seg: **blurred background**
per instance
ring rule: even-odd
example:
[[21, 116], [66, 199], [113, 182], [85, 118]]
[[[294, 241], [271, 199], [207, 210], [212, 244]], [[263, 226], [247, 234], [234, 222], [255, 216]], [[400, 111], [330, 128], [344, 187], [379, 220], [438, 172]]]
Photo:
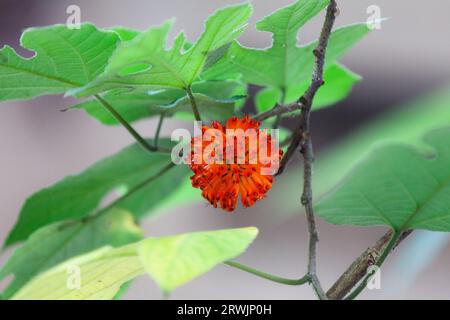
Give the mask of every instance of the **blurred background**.
[[[340, 13], [337, 26], [368, 20], [367, 8], [374, 4], [380, 7], [382, 16], [389, 18], [379, 30], [375, 30], [346, 55], [342, 62], [365, 79], [354, 88], [350, 97], [335, 107], [315, 112], [313, 118], [313, 135], [318, 159], [334, 146], [353, 137], [370, 123], [395, 112], [407, 102], [439, 90], [441, 106], [450, 108], [450, 63], [450, 21], [448, 17], [450, 2], [444, 0], [420, 1], [358, 0], [339, 0]], [[59, 112], [74, 101], [57, 96], [40, 98], [24, 102], [0, 103], [0, 243], [4, 240], [15, 222], [23, 202], [32, 193], [57, 181], [66, 175], [79, 172], [94, 162], [119, 150], [133, 141], [122, 127], [104, 127], [81, 111]], [[252, 225], [259, 227], [260, 235], [245, 255], [238, 260], [266, 271], [288, 277], [302, 276], [306, 269], [307, 230], [299, 201], [301, 178], [297, 157], [271, 192], [268, 200], [230, 215], [206, 206], [204, 202], [189, 203], [180, 208], [159, 207], [164, 215], [143, 222], [147, 235], [158, 236], [190, 231]], [[20, 49], [19, 38], [25, 28], [66, 22], [66, 8], [72, 4], [80, 5], [82, 21], [91, 21], [101, 27], [120, 25], [143, 30], [176, 16], [175, 32], [184, 29], [190, 40], [195, 40], [203, 28], [202, 21], [218, 7], [239, 2], [235, 0], [128, 0], [70, 0], [0, 0], [0, 45], [9, 44], [28, 57], [30, 53]], [[367, 291], [360, 297], [374, 299], [450, 299], [450, 247], [447, 235], [416, 232], [391, 256], [383, 269], [381, 290]], [[313, 299], [314, 295], [309, 287], [287, 287], [262, 280], [224, 266], [220, 267], [173, 292], [172, 299]], [[385, 232], [385, 228], [361, 228], [333, 226], [319, 220], [319, 275], [325, 287], [329, 287], [353, 260]], [[262, 48], [270, 45], [270, 34], [255, 31], [255, 22], [276, 9], [292, 2], [288, 0], [267, 1], [255, 0], [253, 18], [241, 41], [244, 45]], [[133, 283], [125, 299], [158, 299], [162, 296], [155, 284], [146, 276]], [[320, 15], [305, 27], [299, 36], [299, 43], [305, 43], [317, 38], [322, 20]], [[139, 122], [136, 126], [145, 136], [153, 133], [156, 120]], [[172, 121], [164, 125], [163, 133], [168, 134], [181, 123]], [[10, 254], [9, 250], [0, 257], [1, 265]], [[427, 108], [427, 102], [418, 107]], [[7, 284], [3, 280], [0, 289]]]

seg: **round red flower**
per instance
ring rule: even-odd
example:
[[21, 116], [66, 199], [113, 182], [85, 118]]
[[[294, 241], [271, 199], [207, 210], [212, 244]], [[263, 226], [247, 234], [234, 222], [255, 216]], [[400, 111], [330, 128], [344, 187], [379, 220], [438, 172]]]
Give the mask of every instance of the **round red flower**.
[[[233, 117], [228, 120], [225, 127], [215, 120], [210, 126], [202, 126], [202, 135], [192, 138], [191, 162], [190, 167], [194, 174], [191, 178], [192, 186], [202, 190], [202, 196], [210, 202], [215, 208], [219, 205], [224, 210], [232, 212], [235, 208], [240, 195], [243, 207], [250, 207], [257, 201], [264, 198], [272, 186], [273, 178], [272, 174], [267, 174], [272, 163], [262, 160], [258, 153], [262, 147], [270, 157], [275, 157], [278, 163], [283, 153], [279, 148], [272, 150], [271, 135], [264, 130], [260, 130], [260, 123], [247, 116], [241, 119]], [[247, 130], [252, 129], [257, 140], [255, 149], [248, 139], [239, 142], [237, 138], [227, 139], [227, 132], [237, 129]], [[212, 139], [204, 139], [205, 134], [209, 129], [213, 129], [214, 135]], [[205, 157], [203, 152], [208, 146], [213, 150], [210, 158]], [[242, 156], [238, 158], [238, 150], [245, 151], [245, 162]], [[223, 155], [215, 155], [218, 147]], [[211, 148], [213, 143], [219, 146], [215, 149]], [[231, 151], [229, 157], [227, 152], [231, 147]], [[233, 157], [232, 161], [227, 161], [230, 156]], [[216, 161], [211, 161], [211, 157], [215, 157]], [[263, 146], [260, 141], [266, 141]], [[265, 140], [260, 140], [264, 136]]]

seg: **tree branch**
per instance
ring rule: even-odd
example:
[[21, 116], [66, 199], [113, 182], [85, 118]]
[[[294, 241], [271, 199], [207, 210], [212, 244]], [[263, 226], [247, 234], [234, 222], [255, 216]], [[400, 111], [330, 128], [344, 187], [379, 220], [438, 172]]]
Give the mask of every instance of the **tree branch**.
[[289, 157], [300, 144], [300, 151], [303, 157], [304, 164], [303, 167], [304, 171], [303, 192], [300, 200], [305, 208], [309, 234], [308, 274], [312, 285], [317, 295], [321, 299], [327, 299], [316, 273], [316, 255], [317, 242], [319, 241], [315, 221], [312, 200], [312, 166], [314, 159], [312, 142], [310, 130], [311, 107], [315, 96], [320, 87], [324, 84], [323, 77], [325, 62], [326, 50], [331, 32], [337, 15], [337, 4], [335, 0], [330, 0], [330, 4], [328, 5], [325, 19], [319, 39], [317, 47], [313, 51], [315, 58], [315, 64], [311, 84], [303, 96], [299, 99], [298, 104], [301, 105], [301, 113], [299, 123], [294, 138], [287, 154]]
[[[327, 295], [329, 299], [343, 299], [351, 290], [354, 287], [363, 279], [366, 274], [369, 267], [375, 264], [382, 252], [384, 251], [393, 235], [393, 231], [391, 230], [385, 234], [377, 241], [375, 245], [365, 250], [347, 269], [328, 291]], [[395, 245], [394, 248], [400, 244], [412, 232], [411, 230], [402, 233]]]

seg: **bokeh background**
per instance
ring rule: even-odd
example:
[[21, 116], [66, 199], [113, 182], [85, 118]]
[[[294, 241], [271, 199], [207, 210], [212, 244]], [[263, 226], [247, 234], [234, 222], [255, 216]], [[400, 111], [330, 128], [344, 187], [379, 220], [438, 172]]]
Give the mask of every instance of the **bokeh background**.
[[[388, 114], [405, 103], [447, 85], [450, 79], [450, 21], [448, 17], [450, 2], [443, 0], [419, 1], [391, 0], [339, 0], [340, 13], [337, 26], [355, 22], [366, 21], [368, 5], [379, 5], [383, 17], [389, 18], [380, 29], [373, 32], [346, 55], [342, 62], [365, 78], [356, 87], [348, 99], [334, 107], [314, 113], [313, 136], [319, 159], [328, 148], [350, 137], [378, 117]], [[133, 141], [121, 127], [104, 127], [81, 111], [59, 112], [74, 101], [56, 96], [39, 98], [24, 102], [7, 102], [0, 105], [0, 243], [4, 240], [15, 222], [22, 203], [29, 195], [69, 174], [77, 173], [96, 161], [117, 151]], [[306, 224], [299, 204], [300, 184], [299, 158], [295, 160], [267, 199], [250, 209], [237, 211], [234, 215], [225, 214], [202, 203], [191, 203], [178, 208], [159, 208], [161, 214], [156, 218], [145, 220], [143, 224], [147, 234], [156, 236], [198, 230], [254, 225], [260, 227], [260, 235], [248, 251], [240, 260], [267, 271], [289, 277], [301, 276], [305, 271], [307, 240]], [[66, 9], [71, 3], [80, 6], [83, 21], [90, 21], [102, 27], [121, 25], [143, 30], [174, 16], [178, 19], [174, 30], [184, 29], [191, 41], [202, 32], [202, 21], [218, 7], [239, 2], [235, 0], [130, 0], [126, 1], [112, 0], [0, 0], [0, 45], [9, 44], [26, 56], [31, 54], [19, 48], [20, 33], [26, 28], [66, 22]], [[416, 232], [389, 259], [382, 271], [382, 290], [365, 291], [361, 297], [373, 299], [445, 299], [450, 298], [450, 247], [447, 235]], [[314, 295], [309, 287], [287, 287], [262, 280], [224, 266], [220, 266], [211, 272], [176, 290], [171, 299], [313, 299]], [[329, 287], [345, 269], [353, 259], [385, 232], [384, 228], [360, 228], [331, 226], [319, 219], [319, 274], [325, 287]], [[255, 11], [249, 27], [242, 38], [242, 43], [249, 46], [264, 47], [270, 45], [270, 34], [257, 32], [254, 23], [277, 8], [293, 2], [288, 0], [254, 0]], [[134, 283], [124, 298], [129, 299], [160, 299], [162, 294], [150, 279], [143, 277]], [[321, 15], [307, 25], [299, 36], [299, 42], [308, 42], [318, 36], [322, 19]], [[137, 127], [143, 134], [152, 135], [156, 123], [155, 119], [138, 123]], [[163, 133], [170, 134], [172, 129], [183, 124], [173, 121], [164, 125]], [[8, 250], [0, 258], [0, 263], [4, 262], [12, 251]], [[0, 288], [7, 284], [3, 281]]]

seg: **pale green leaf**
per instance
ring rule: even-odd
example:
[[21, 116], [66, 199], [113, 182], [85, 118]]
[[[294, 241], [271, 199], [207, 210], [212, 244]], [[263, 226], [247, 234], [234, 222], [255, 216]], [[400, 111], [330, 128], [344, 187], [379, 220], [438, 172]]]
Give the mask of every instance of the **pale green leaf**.
[[4, 46], [0, 51], [0, 100], [27, 99], [46, 94], [54, 94], [63, 93], [67, 90], [85, 85], [102, 73], [119, 40], [118, 36], [113, 32], [101, 31], [91, 24], [83, 24], [80, 29], [70, 29], [63, 25], [58, 25], [42, 28], [34, 28], [26, 30], [23, 34], [21, 40], [21, 46], [36, 53], [32, 58], [24, 58], [20, 56], [9, 46]]
[[408, 146], [400, 145], [385, 146], [376, 150], [367, 158], [358, 165], [336, 190], [322, 200], [316, 207], [318, 214], [323, 218], [332, 223], [368, 226], [375, 225], [387, 225], [398, 231], [402, 231], [410, 229], [424, 229], [436, 231], [450, 231], [450, 146], [448, 142], [450, 138], [450, 129], [440, 129], [427, 135], [424, 142], [433, 148], [433, 152], [420, 152]]
[[143, 262], [145, 269], [158, 284], [163, 291], [169, 292], [198, 276], [209, 271], [218, 264], [241, 254], [255, 238], [257, 234], [257, 228], [253, 228], [234, 229], [193, 233], [168, 237], [145, 239], [139, 246], [139, 254]]
[[[114, 298], [123, 284], [144, 273], [143, 265], [136, 253], [134, 244], [124, 247], [115, 249], [112, 247], [103, 247], [94, 251], [69, 260], [47, 271], [33, 279], [17, 292], [11, 299], [14, 300], [109, 300]], [[71, 274], [70, 271], [75, 269], [79, 270], [80, 280], [80, 288], [76, 286], [76, 280], [70, 278]]]
[[[257, 229], [253, 227], [246, 228], [199, 232], [156, 238], [149, 238], [133, 244], [118, 248], [106, 247], [90, 253], [71, 259], [45, 272], [28, 283], [12, 299], [50, 300], [54, 299], [75, 300], [100, 299], [110, 299], [114, 298], [122, 285], [135, 277], [147, 272], [164, 291], [168, 292], [209, 271], [218, 264], [242, 254], [252, 242], [258, 233]], [[79, 288], [68, 287], [68, 268], [73, 266], [79, 267], [81, 279]]]
[[143, 236], [142, 230], [135, 224], [133, 216], [124, 210], [114, 209], [96, 218], [91, 218], [80, 221], [67, 221], [53, 224], [40, 229], [31, 235], [24, 245], [15, 251], [12, 256], [0, 271], [0, 279], [11, 274], [14, 274], [14, 279], [8, 287], [3, 293], [5, 297], [9, 297], [34, 277], [50, 268], [75, 256], [89, 252], [106, 245], [110, 245], [116, 247], [141, 240]]
[[[9, 235], [5, 244], [9, 245], [25, 239], [36, 230], [48, 224], [69, 219], [80, 219], [94, 212], [98, 209], [103, 198], [115, 190], [120, 189], [129, 190], [152, 178], [171, 162], [170, 153], [155, 152], [149, 153], [138, 145], [132, 145], [114, 155], [99, 161], [84, 171], [77, 175], [70, 176], [47, 188], [39, 191], [28, 198], [21, 210], [18, 221]], [[188, 170], [186, 166], [180, 165], [173, 168], [161, 176], [140, 188], [129, 197], [119, 203], [119, 207], [130, 211], [136, 217], [142, 217], [163, 198], [175, 190], [178, 185], [178, 180], [186, 176]], [[171, 146], [167, 140], [162, 140], [160, 145]]]

